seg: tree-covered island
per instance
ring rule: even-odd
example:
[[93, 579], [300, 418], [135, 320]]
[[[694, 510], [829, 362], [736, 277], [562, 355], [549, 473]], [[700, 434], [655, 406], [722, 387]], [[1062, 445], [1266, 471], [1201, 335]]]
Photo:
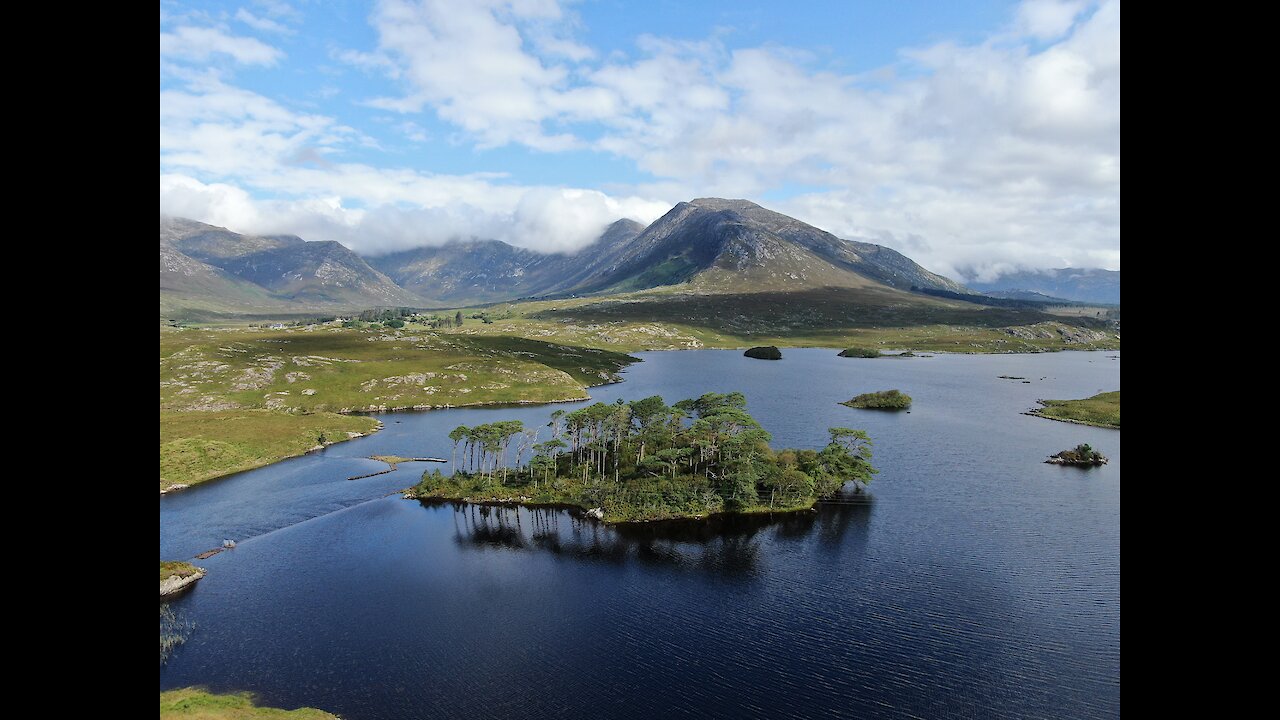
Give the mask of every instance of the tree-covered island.
[[[820, 450], [771, 450], [770, 436], [746, 410], [746, 398], [740, 391], [725, 394], [709, 393], [668, 406], [660, 396], [613, 404], [598, 403], [572, 412], [555, 411], [549, 424], [551, 439], [539, 442], [540, 429], [525, 428], [521, 421], [504, 421], [471, 427], [460, 426], [449, 434], [454, 443], [451, 477], [433, 470], [406, 494], [411, 498], [576, 506], [612, 523], [703, 516], [721, 512], [776, 512], [810, 508], [819, 498], [837, 492], [848, 480], [866, 484], [877, 471], [871, 464], [871, 440], [863, 430], [830, 427], [828, 444]], [[514, 449], [514, 464], [506, 462]]]

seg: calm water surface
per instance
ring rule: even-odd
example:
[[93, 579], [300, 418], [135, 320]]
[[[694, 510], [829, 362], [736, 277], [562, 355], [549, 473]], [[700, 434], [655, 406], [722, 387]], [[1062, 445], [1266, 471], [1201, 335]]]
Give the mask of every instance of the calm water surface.
[[[413, 484], [429, 463], [405, 463], [398, 472], [352, 482], [345, 478], [385, 468], [367, 455], [449, 456], [451, 428], [511, 418], [539, 427], [559, 405], [379, 415], [387, 427], [376, 435], [160, 499], [160, 557], [184, 559], [234, 537], [240, 546], [200, 562], [211, 573], [172, 607], [196, 628], [160, 672], [160, 689], [202, 684], [217, 690], [251, 690], [272, 706], [318, 706], [348, 718], [527, 717], [1115, 717], [1120, 708], [1120, 433], [1023, 416], [1038, 398], [1075, 398], [1120, 388], [1119, 352], [846, 360], [828, 349], [788, 350], [780, 363], [747, 359], [738, 351], [645, 352], [620, 384], [592, 389], [593, 402], [661, 395], [670, 402], [707, 392], [741, 390], [778, 447], [821, 447], [827, 426], [865, 427], [875, 441], [876, 478], [867, 501], [786, 517], [615, 530], [561, 512], [421, 504], [388, 494]], [[858, 393], [897, 387], [914, 397], [910, 414], [854, 410], [836, 404]], [[1046, 455], [1087, 441], [1111, 458], [1110, 465], [1088, 470], [1044, 465]]]

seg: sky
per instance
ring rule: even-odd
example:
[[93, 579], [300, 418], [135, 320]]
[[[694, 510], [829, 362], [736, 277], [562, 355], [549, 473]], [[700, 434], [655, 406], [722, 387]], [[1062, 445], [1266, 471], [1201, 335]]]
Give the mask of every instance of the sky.
[[491, 238], [545, 252], [570, 252], [589, 244], [610, 222], [624, 217], [651, 223], [680, 201], [701, 197], [745, 198], [843, 237], [886, 244], [933, 270], [961, 280], [987, 280], [1009, 271], [1073, 266], [1120, 269], [1120, 2], [1076, 0], [995, 1], [709, 0], [453, 0], [174, 2], [160, 2], [160, 211], [248, 233], [293, 233], [310, 240], [336, 240], [367, 256], [468, 238]]

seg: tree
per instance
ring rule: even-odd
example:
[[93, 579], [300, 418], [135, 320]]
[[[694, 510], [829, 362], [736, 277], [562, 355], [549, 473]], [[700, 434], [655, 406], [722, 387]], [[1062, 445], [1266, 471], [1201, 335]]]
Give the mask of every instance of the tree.
[[453, 454], [451, 457], [451, 467], [456, 468], [456, 455], [459, 442], [468, 436], [470, 429], [464, 425], [460, 425], [450, 432], [448, 436], [453, 443]]

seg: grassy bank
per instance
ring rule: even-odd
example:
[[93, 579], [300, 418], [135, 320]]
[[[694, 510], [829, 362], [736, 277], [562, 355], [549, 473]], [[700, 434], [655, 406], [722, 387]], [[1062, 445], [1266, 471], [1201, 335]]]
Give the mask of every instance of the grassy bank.
[[635, 359], [619, 353], [512, 337], [445, 336], [412, 324], [400, 329], [354, 329], [332, 323], [278, 330], [244, 327], [221, 329], [162, 329], [160, 336], [160, 424], [161, 488], [196, 483], [296, 456], [319, 444], [321, 435], [329, 442], [345, 440], [353, 433], [368, 433], [376, 427], [375, 420], [341, 413], [505, 403], [544, 403], [588, 398], [586, 387], [619, 380], [617, 372]]
[[174, 719], [199, 720], [335, 720], [338, 716], [312, 708], [301, 708], [294, 710], [287, 710], [256, 706], [251, 695], [246, 693], [232, 694], [213, 694], [197, 688], [185, 688], [160, 693], [160, 720]]
[[1114, 429], [1120, 429], [1120, 391], [1102, 393], [1086, 399], [1076, 400], [1039, 400], [1045, 406], [1040, 409], [1032, 410], [1029, 414], [1052, 419]]
[[379, 424], [372, 418], [323, 412], [303, 415], [250, 409], [200, 412], [160, 411], [160, 486], [162, 490], [179, 484], [190, 485], [301, 455], [319, 443], [321, 436], [330, 442], [349, 439], [350, 434], [366, 434], [375, 430]]
[[[720, 294], [689, 294], [673, 289], [600, 298], [584, 298], [500, 304], [483, 309], [493, 320], [488, 323], [471, 322], [444, 332], [452, 336], [516, 336], [561, 343], [623, 351], [711, 348], [744, 348], [761, 345], [910, 350], [973, 353], [1041, 352], [1071, 349], [1119, 349], [1119, 337], [1106, 322], [1092, 318], [1066, 318], [1039, 311], [983, 307], [967, 303], [929, 299], [907, 306], [895, 303], [894, 296], [863, 289], [829, 288], [786, 293]], [[476, 308], [466, 308], [463, 315], [473, 314]]]
[[547, 402], [587, 398], [585, 387], [618, 380], [617, 372], [635, 359], [605, 350], [569, 346], [515, 337], [475, 337], [442, 334], [411, 324], [401, 329], [354, 329], [329, 324], [284, 330], [244, 328], [222, 330], [188, 329], [160, 333], [160, 410], [191, 411], [260, 408], [293, 412], [368, 412], [494, 403]]
[[189, 563], [177, 561], [160, 561], [160, 582], [174, 576], [181, 577], [187, 577], [202, 572], [199, 568]]

